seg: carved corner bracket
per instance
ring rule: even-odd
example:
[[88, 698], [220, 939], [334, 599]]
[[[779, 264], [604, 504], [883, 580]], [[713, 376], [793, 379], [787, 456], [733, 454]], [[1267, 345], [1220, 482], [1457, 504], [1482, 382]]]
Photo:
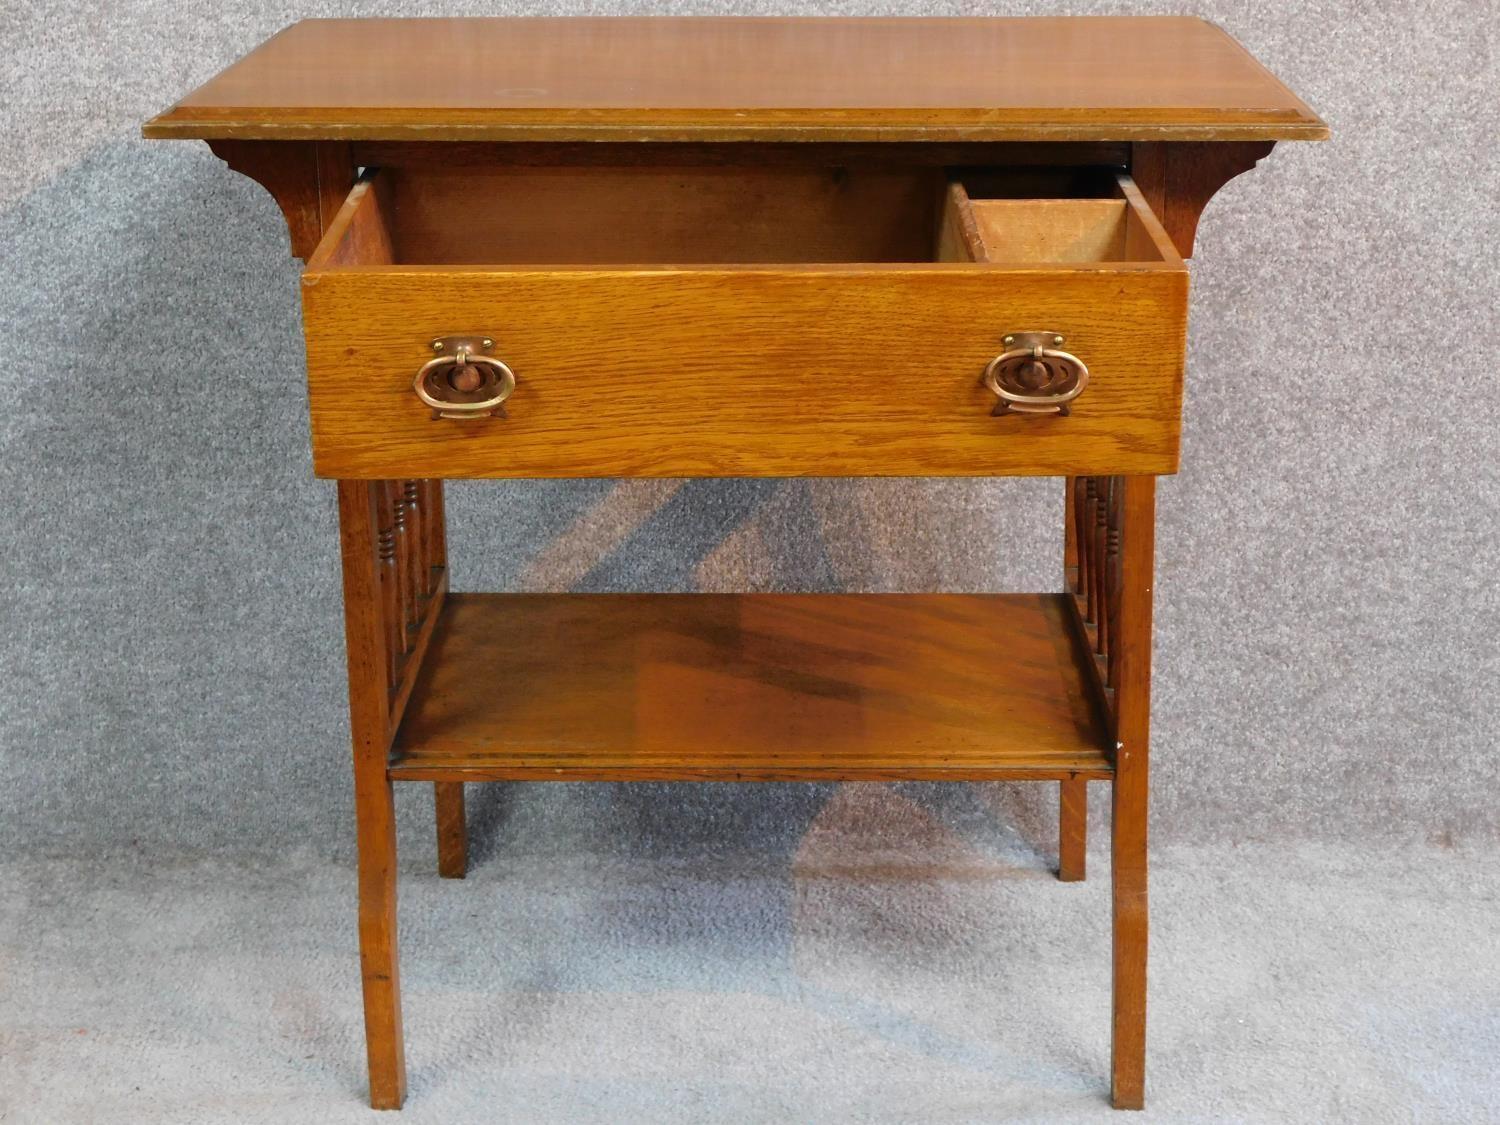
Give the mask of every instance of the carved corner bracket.
[[288, 227], [292, 255], [305, 261], [311, 255], [354, 182], [354, 172], [349, 145], [339, 142], [238, 140], [218, 139], [207, 142], [211, 150], [233, 170], [257, 182], [273, 196], [282, 212]]
[[1226, 142], [1141, 142], [1132, 145], [1132, 175], [1184, 259], [1191, 256], [1202, 211], [1212, 197], [1231, 179], [1253, 168], [1273, 150], [1275, 142], [1268, 141]]

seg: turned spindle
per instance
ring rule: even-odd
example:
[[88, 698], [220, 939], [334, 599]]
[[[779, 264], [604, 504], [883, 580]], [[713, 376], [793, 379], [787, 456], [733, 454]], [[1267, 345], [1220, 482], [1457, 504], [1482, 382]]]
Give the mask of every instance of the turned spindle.
[[443, 485], [442, 481], [429, 479], [422, 482], [425, 496], [423, 504], [426, 515], [424, 526], [425, 563], [426, 569], [424, 583], [430, 591], [441, 578], [440, 572], [446, 567], [446, 557], [444, 533], [445, 523]]
[[1107, 516], [1107, 533], [1105, 567], [1105, 591], [1103, 619], [1108, 622], [1107, 632], [1108, 642], [1105, 647], [1107, 684], [1114, 687], [1118, 681], [1118, 667], [1120, 644], [1119, 629], [1121, 529], [1123, 505], [1123, 480], [1119, 480], [1113, 490]]
[[1100, 495], [1095, 514], [1094, 536], [1096, 565], [1093, 580], [1096, 588], [1095, 617], [1096, 628], [1095, 651], [1102, 655], [1107, 653], [1109, 626], [1109, 602], [1106, 578], [1107, 562], [1108, 512], [1118, 492], [1116, 477], [1100, 478]]
[[382, 483], [375, 486], [377, 517], [377, 551], [379, 559], [379, 579], [382, 624], [385, 636], [388, 682], [393, 686], [398, 680], [401, 647], [401, 640], [397, 628], [400, 610], [399, 578], [397, 563], [397, 535], [389, 489]]
[[391, 513], [395, 547], [394, 551], [396, 599], [395, 611], [391, 624], [395, 631], [399, 652], [406, 653], [410, 647], [407, 625], [410, 619], [410, 601], [407, 586], [409, 538], [407, 531], [404, 492], [400, 481], [387, 481], [386, 486]]
[[1073, 592], [1078, 595], [1084, 595], [1087, 588], [1087, 562], [1084, 530], [1085, 522], [1086, 494], [1086, 478], [1078, 477], [1072, 479], [1071, 509], [1066, 515], [1072, 522], [1075, 563], [1075, 571]]
[[1098, 478], [1089, 477], [1085, 479], [1085, 494], [1084, 517], [1081, 529], [1081, 552], [1088, 561], [1081, 592], [1084, 598], [1084, 619], [1090, 623], [1096, 622], [1097, 600], [1097, 584], [1095, 580], [1098, 559], [1093, 531], [1098, 503]]
[[419, 625], [421, 617], [421, 604], [427, 593], [422, 557], [423, 552], [422, 511], [420, 507], [418, 481], [406, 480], [402, 484], [401, 501], [404, 510], [405, 542], [403, 580], [406, 613], [405, 624], [408, 629], [414, 629]]

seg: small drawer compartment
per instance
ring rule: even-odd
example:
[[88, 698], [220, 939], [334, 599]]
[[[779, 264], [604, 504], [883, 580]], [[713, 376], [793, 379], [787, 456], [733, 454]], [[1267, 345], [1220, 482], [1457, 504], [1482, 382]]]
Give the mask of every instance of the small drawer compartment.
[[425, 165], [369, 172], [353, 191], [305, 270], [303, 288], [315, 469], [327, 477], [1062, 475], [1175, 472], [1177, 461], [1187, 293], [1187, 269], [1127, 175], [1058, 176], [1056, 186], [994, 172], [951, 175], [940, 169], [763, 167], [456, 167]]

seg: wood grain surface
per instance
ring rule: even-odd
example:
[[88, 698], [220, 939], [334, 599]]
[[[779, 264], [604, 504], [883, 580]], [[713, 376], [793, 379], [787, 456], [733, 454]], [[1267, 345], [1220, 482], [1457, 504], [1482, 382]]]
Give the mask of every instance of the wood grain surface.
[[451, 594], [393, 751], [390, 775], [397, 780], [685, 780], [946, 779], [1108, 777], [1105, 738], [1078, 675], [1078, 648], [1063, 618], [1062, 595], [495, 595]]
[[[207, 139], [229, 166], [266, 186], [286, 216], [294, 253], [311, 259], [303, 280], [315, 468], [338, 481], [359, 854], [359, 927], [371, 1105], [399, 1108], [406, 1090], [398, 962], [394, 780], [434, 782], [440, 874], [460, 878], [468, 865], [463, 783], [494, 780], [1057, 780], [1060, 879], [1085, 877], [1088, 779], [1112, 787], [1113, 972], [1111, 1101], [1136, 1109], [1145, 1101], [1148, 765], [1155, 476], [1177, 469], [1189, 255], [1200, 212], [1216, 190], [1284, 140], [1327, 137], [1318, 117], [1218, 27], [1189, 17], [1007, 19], [316, 19], [289, 28], [143, 127], [147, 137]], [[448, 595], [440, 477], [994, 475], [1067, 475], [1064, 595]], [[994, 417], [979, 375], [1008, 332], [1057, 331], [1093, 376], [1068, 417]], [[435, 422], [410, 388], [435, 336], [489, 336], [520, 382], [501, 419]], [[347, 193], [358, 170], [385, 167]]]
[[1065, 882], [1084, 881], [1086, 874], [1088, 807], [1087, 778], [1079, 777], [1062, 781], [1059, 786], [1059, 856], [1058, 879]]
[[433, 785], [439, 873], [443, 878], [462, 879], [467, 874], [468, 857], [464, 786], [462, 782], [438, 782]]
[[804, 262], [894, 262], [931, 260], [932, 235], [947, 176], [939, 167], [760, 166], [655, 164], [604, 166], [467, 166], [439, 160], [436, 164], [382, 169], [395, 261], [414, 264], [721, 264]]
[[392, 786], [384, 768], [389, 744], [389, 659], [387, 633], [382, 620], [381, 563], [378, 547], [381, 517], [377, 486], [352, 480], [339, 483], [338, 492], [358, 853], [358, 919], [370, 1104], [377, 1109], [400, 1109], [407, 1091], [397, 934], [397, 844]]
[[1140, 1109], [1145, 1101], [1148, 910], [1149, 753], [1156, 478], [1145, 476], [1120, 478], [1122, 539], [1119, 558], [1118, 657], [1115, 679], [1116, 713], [1114, 759], [1116, 775], [1112, 791], [1112, 1060], [1111, 1101], [1116, 1108]]
[[1264, 140], [1323, 137], [1327, 129], [1312, 111], [1220, 28], [1200, 19], [1175, 17], [859, 19], [687, 17], [683, 18], [378, 19], [304, 20], [279, 34], [144, 126], [149, 137], [328, 139], [561, 140]]
[[[1152, 260], [1050, 265], [1037, 263], [789, 264], [778, 267], [444, 267], [386, 264], [394, 244], [381, 214], [382, 177], [357, 186], [304, 275], [303, 296], [315, 470], [333, 478], [562, 477], [827, 476], [1171, 473], [1177, 466], [1186, 317], [1187, 270], [1135, 192], [1126, 206], [1153, 235], [1139, 252]], [[991, 416], [995, 401], [980, 379], [1008, 331], [1056, 330], [1090, 369], [1092, 382], [1069, 416]], [[488, 334], [519, 380], [504, 417], [475, 421], [434, 420], [410, 388], [433, 338], [458, 333]]]

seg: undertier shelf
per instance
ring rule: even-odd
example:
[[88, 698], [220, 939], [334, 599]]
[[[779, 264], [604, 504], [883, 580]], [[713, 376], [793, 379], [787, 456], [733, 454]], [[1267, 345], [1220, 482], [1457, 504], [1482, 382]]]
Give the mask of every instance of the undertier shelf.
[[1062, 595], [807, 594], [535, 595], [454, 594], [443, 608], [394, 745], [389, 774], [396, 780], [941, 780], [1105, 778], [1113, 772]]

